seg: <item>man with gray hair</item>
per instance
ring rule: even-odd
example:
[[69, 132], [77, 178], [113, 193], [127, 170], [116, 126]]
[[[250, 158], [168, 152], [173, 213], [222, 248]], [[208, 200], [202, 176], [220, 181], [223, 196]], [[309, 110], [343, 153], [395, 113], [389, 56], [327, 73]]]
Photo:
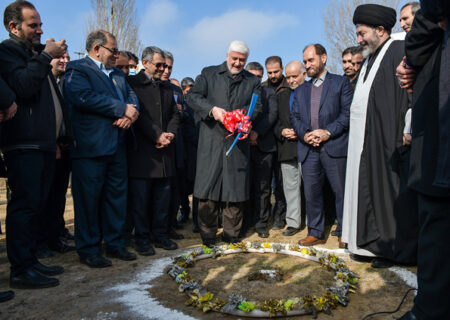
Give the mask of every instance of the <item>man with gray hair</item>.
[[192, 87], [193, 87], [195, 83], [193, 79], [189, 77], [186, 77], [182, 79], [181, 84], [182, 90], [184, 95], [188, 95], [187, 94]]
[[[249, 53], [248, 45], [241, 41], [233, 41], [229, 46], [225, 61], [221, 65], [206, 67], [197, 78], [194, 87], [189, 91], [187, 102], [197, 114], [201, 118], [197, 158], [197, 168], [194, 191], [194, 196], [199, 198], [199, 226], [204, 245], [211, 246], [215, 243], [218, 226], [219, 209], [223, 214], [223, 240], [227, 242], [237, 242], [242, 223], [244, 204], [249, 198], [249, 191], [250, 187], [249, 174], [250, 144], [248, 139], [241, 140], [227, 157], [226, 152], [234, 141], [233, 137], [226, 139], [229, 133], [223, 125], [224, 118], [227, 112], [242, 108], [248, 110], [253, 93], [260, 95], [260, 80], [244, 69]], [[261, 108], [260, 99], [259, 98], [251, 119], [255, 119]]]
[[406, 3], [401, 9], [400, 12], [400, 25], [403, 30], [407, 33], [411, 30], [411, 27], [414, 20], [414, 17], [416, 13], [420, 8], [420, 3], [416, 1]]
[[93, 268], [111, 267], [111, 261], [101, 256], [100, 250], [102, 239], [106, 242], [106, 256], [124, 260], [135, 260], [136, 255], [126, 250], [124, 237], [122, 233], [126, 218], [127, 196], [127, 161], [125, 132], [137, 119], [139, 114], [137, 110], [138, 99], [126, 81], [123, 72], [113, 67], [119, 54], [115, 37], [106, 31], [98, 30], [90, 33], [87, 38], [86, 45], [88, 56], [82, 59], [70, 62], [67, 67], [64, 90], [69, 107], [73, 133], [76, 142], [72, 149], [72, 192], [74, 200], [75, 220], [75, 243], [81, 262]]
[[[186, 176], [185, 171], [185, 148], [182, 131], [181, 124], [177, 130], [176, 137], [174, 141], [175, 146], [176, 176], [171, 179], [171, 197], [169, 213], [169, 237], [172, 239], [179, 240], [185, 237], [181, 234], [178, 233], [174, 230], [182, 228], [182, 224], [186, 221], [190, 213], [189, 198], [186, 192], [186, 184], [185, 180]], [[164, 51], [166, 66], [160, 79], [167, 84], [172, 90], [176, 105], [180, 114], [180, 120], [184, 118], [184, 107], [185, 103], [183, 93], [179, 83], [176, 79], [170, 79], [173, 70], [174, 58], [172, 53], [168, 51]], [[177, 219], [178, 211], [181, 213], [178, 221]], [[177, 84], [172, 83], [176, 81]]]
[[290, 120], [290, 111], [292, 103], [294, 90], [305, 82], [306, 74], [306, 70], [303, 64], [297, 60], [293, 60], [286, 65], [285, 72], [286, 80], [291, 90], [281, 92], [279, 95], [278, 116], [277, 122], [274, 128], [274, 133], [277, 139], [278, 160], [281, 165], [283, 188], [286, 200], [286, 218], [287, 228], [283, 233], [284, 236], [292, 236], [299, 232], [301, 227], [305, 225], [305, 219], [302, 219], [301, 184], [302, 177], [301, 170], [301, 165], [297, 159], [297, 148], [298, 138], [293, 129]]
[[144, 49], [142, 56], [142, 63], [145, 69], [140, 71], [137, 75], [128, 78], [129, 82], [139, 99], [142, 115], [136, 122], [134, 130], [137, 148], [129, 148], [128, 152], [129, 166], [129, 208], [135, 224], [135, 240], [137, 252], [142, 255], [153, 255], [155, 252], [149, 241], [151, 232], [154, 238], [155, 247], [170, 250], [177, 249], [177, 244], [169, 239], [169, 214], [172, 189], [171, 180], [176, 175], [175, 152], [174, 139], [178, 130], [179, 114], [170, 81], [160, 81], [167, 67], [165, 54], [160, 48], [152, 46]]

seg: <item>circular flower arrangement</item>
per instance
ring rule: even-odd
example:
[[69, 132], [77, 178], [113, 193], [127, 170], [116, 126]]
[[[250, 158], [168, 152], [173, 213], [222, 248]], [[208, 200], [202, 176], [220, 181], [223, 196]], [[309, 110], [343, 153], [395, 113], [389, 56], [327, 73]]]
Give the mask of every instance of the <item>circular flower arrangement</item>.
[[[225, 313], [237, 316], [256, 317], [271, 317], [310, 314], [315, 318], [319, 312], [330, 314], [332, 309], [336, 308], [338, 304], [347, 305], [349, 300], [348, 293], [355, 293], [359, 278], [357, 274], [349, 270], [344, 261], [333, 254], [328, 254], [312, 248], [289, 244], [250, 242], [240, 242], [209, 248], [204, 246], [189, 253], [181, 256], [175, 257], [172, 265], [168, 267], [167, 272], [179, 285], [179, 291], [184, 292], [189, 296], [185, 304], [197, 307], [205, 312], [214, 311]], [[187, 270], [195, 265], [195, 261], [208, 258], [214, 258], [225, 255], [237, 253], [280, 253], [299, 257], [320, 263], [322, 267], [334, 271], [335, 286], [327, 288], [323, 296], [315, 296], [289, 297], [278, 299], [271, 299], [263, 301], [253, 301], [250, 297], [246, 297], [233, 293], [225, 300], [214, 298], [214, 294], [203, 287], [201, 283], [191, 278]]]

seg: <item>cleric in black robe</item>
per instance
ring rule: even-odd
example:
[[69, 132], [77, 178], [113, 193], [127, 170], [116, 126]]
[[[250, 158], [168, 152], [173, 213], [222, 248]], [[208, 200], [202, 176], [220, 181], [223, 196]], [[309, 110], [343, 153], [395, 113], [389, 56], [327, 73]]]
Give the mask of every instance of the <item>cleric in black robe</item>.
[[406, 188], [401, 188], [401, 179], [406, 180], [408, 164], [403, 161], [405, 151], [402, 139], [403, 135], [404, 119], [408, 106], [408, 98], [406, 90], [399, 88], [395, 74], [396, 68], [404, 56], [404, 41], [394, 41], [390, 36], [390, 32], [396, 21], [396, 13], [393, 9], [379, 5], [367, 4], [356, 8], [353, 19], [358, 37], [358, 44], [364, 47], [363, 55], [367, 57], [361, 69], [351, 108], [348, 158], [344, 207], [343, 235], [342, 241], [348, 243], [348, 247], [353, 256], [379, 257], [371, 262], [373, 267], [389, 267], [393, 262], [411, 264], [416, 264], [417, 238], [417, 204], [415, 194]]

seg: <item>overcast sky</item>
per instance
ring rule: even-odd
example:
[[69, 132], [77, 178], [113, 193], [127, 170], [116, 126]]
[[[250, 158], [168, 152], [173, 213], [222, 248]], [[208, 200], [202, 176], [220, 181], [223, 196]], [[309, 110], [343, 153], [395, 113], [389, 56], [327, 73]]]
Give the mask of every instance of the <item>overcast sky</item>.
[[[155, 45], [173, 53], [175, 61], [172, 76], [180, 80], [187, 76], [195, 78], [205, 66], [219, 64], [224, 61], [228, 44], [233, 40], [243, 40], [250, 46], [249, 61], [257, 61], [263, 64], [266, 57], [277, 54], [282, 57], [284, 64], [294, 59], [301, 59], [301, 51], [305, 45], [316, 42], [326, 44], [322, 19], [322, 13], [329, 0], [225, 0], [135, 0], [138, 13], [136, 18], [140, 28], [140, 37], [144, 46]], [[66, 39], [72, 59], [77, 59], [76, 51], [83, 51], [85, 40], [85, 21], [92, 9], [90, 0], [34, 0], [33, 2], [41, 16], [44, 34], [41, 39], [44, 44], [46, 38]], [[2, 11], [10, 1], [1, 0], [0, 7]], [[3, 28], [0, 33], [1, 40], [7, 38], [7, 33]], [[142, 53], [138, 53], [139, 59]]]

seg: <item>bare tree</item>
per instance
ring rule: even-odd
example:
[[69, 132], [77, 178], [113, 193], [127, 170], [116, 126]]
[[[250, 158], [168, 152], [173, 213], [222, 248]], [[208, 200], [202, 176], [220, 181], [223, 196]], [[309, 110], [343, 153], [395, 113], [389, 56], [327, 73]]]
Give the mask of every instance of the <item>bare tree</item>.
[[[345, 48], [357, 45], [355, 27], [352, 20], [354, 11], [358, 5], [366, 3], [375, 3], [394, 8], [397, 12], [401, 0], [329, 0], [328, 6], [322, 12], [325, 36], [327, 40], [328, 62], [327, 64], [329, 69], [334, 72], [341, 71], [341, 55]], [[399, 31], [400, 29], [394, 27], [393, 33]]]
[[91, 2], [94, 12], [87, 18], [86, 29], [87, 34], [95, 30], [101, 29], [112, 33], [117, 39], [119, 50], [124, 50], [139, 54], [142, 44], [139, 38], [139, 34], [137, 16], [137, 10], [134, 8], [135, 0], [91, 0]]

